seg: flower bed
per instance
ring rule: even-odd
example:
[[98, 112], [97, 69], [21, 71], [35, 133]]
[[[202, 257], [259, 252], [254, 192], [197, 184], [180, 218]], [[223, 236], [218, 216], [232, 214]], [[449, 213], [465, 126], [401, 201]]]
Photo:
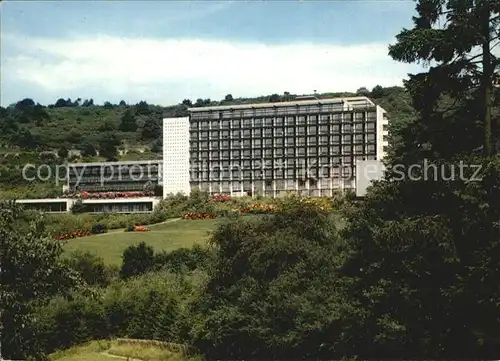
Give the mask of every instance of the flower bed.
[[333, 203], [331, 199], [318, 197], [319, 198], [305, 198], [301, 199], [301, 202], [307, 205], [312, 205], [316, 207], [320, 210], [324, 212], [332, 212], [333, 210]]
[[72, 196], [75, 198], [90, 199], [105, 199], [128, 198], [132, 198], [147, 197], [154, 196], [154, 192], [150, 191], [148, 192], [144, 191], [122, 192], [91, 192], [83, 191]]
[[212, 197], [211, 201], [215, 203], [225, 202], [226, 201], [230, 200], [230, 196], [229, 196], [225, 194], [216, 194]]
[[182, 217], [183, 219], [196, 220], [207, 219], [211, 219], [216, 218], [216, 215], [214, 213], [206, 212], [187, 212], [189, 213], [185, 213]]
[[150, 229], [144, 226], [135, 226], [134, 231], [135, 232], [148, 232], [149, 230]]
[[244, 213], [252, 213], [256, 214], [269, 213], [275, 213], [278, 209], [276, 205], [270, 204], [260, 203], [256, 203], [242, 209], [243, 214]]
[[64, 240], [82, 237], [89, 236], [92, 234], [90, 230], [77, 229], [72, 231], [73, 232], [67, 233], [56, 234], [55, 238], [58, 240]]

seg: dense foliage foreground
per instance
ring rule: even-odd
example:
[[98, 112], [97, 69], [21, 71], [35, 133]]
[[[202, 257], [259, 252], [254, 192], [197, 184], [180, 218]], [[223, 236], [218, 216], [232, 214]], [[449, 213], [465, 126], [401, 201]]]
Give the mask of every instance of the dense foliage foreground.
[[[19, 359], [31, 356], [42, 360], [44, 354], [95, 339], [122, 337], [163, 340], [193, 347], [206, 358], [287, 359], [300, 357], [328, 359], [350, 356], [367, 358], [402, 357], [446, 358], [453, 357], [493, 357], [500, 339], [498, 324], [500, 317], [499, 299], [500, 223], [500, 161], [488, 158], [485, 162], [482, 182], [379, 182], [362, 202], [346, 202], [343, 211], [347, 220], [347, 227], [339, 232], [331, 214], [296, 197], [284, 199], [276, 213], [250, 219], [236, 216], [220, 224], [212, 236], [209, 249], [184, 250], [174, 255], [156, 254], [144, 244], [126, 251], [121, 273], [99, 282], [92, 275], [105, 272], [97, 259], [77, 262], [63, 261], [59, 241], [44, 237], [43, 225], [26, 219], [17, 205], [2, 205], [0, 232], [2, 244], [2, 343], [5, 356]], [[31, 222], [30, 231], [26, 233], [27, 222]]]

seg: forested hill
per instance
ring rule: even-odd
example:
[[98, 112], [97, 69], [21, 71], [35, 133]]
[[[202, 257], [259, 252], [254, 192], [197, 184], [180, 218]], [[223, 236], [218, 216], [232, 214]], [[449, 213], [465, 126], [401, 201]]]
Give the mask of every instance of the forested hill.
[[[159, 157], [161, 152], [161, 122], [164, 117], [187, 115], [187, 107], [200, 107], [210, 105], [226, 105], [259, 102], [272, 102], [292, 100], [297, 96], [286, 92], [282, 95], [276, 94], [254, 98], [234, 98], [229, 94], [223, 100], [199, 99], [194, 102], [187, 99], [176, 105], [164, 107], [148, 104], [145, 100], [131, 106], [122, 101], [118, 105], [107, 102], [102, 105], [95, 105], [92, 99], [81, 100], [60, 99], [54, 104], [46, 106], [38, 103], [33, 99], [24, 99], [6, 108], [0, 108], [0, 142], [4, 152], [58, 151], [63, 158], [69, 156], [80, 157], [72, 154], [80, 154], [83, 159], [95, 157], [97, 153], [106, 158], [118, 158], [125, 153], [135, 154], [139, 157]], [[318, 98], [345, 96], [366, 95], [388, 111], [394, 129], [411, 118], [414, 112], [408, 95], [402, 87], [385, 88], [377, 86], [371, 90], [362, 87], [355, 93], [330, 93], [318, 94]]]

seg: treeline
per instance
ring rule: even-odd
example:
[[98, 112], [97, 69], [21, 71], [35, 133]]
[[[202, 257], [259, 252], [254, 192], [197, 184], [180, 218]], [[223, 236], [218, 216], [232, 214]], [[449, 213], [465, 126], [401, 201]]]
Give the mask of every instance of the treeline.
[[[285, 91], [282, 95], [275, 94], [254, 98], [237, 98], [228, 93], [220, 102], [209, 99], [185, 100], [176, 105], [164, 107], [149, 104], [144, 100], [130, 106], [123, 100], [116, 104], [107, 101], [101, 106], [95, 105], [93, 99], [59, 99], [53, 104], [44, 106], [28, 98], [20, 101], [6, 108], [0, 108], [0, 140], [6, 147], [13, 146], [24, 149], [55, 150], [62, 148], [79, 150], [83, 156], [91, 157], [103, 151], [105, 158], [114, 158], [113, 148], [132, 148], [143, 145], [154, 153], [161, 152], [161, 127], [163, 118], [184, 116], [188, 115], [188, 108], [216, 105], [242, 104], [256, 102], [277, 102], [294, 100], [298, 96]], [[361, 87], [356, 93], [332, 93], [316, 94], [318, 98], [361, 95], [370, 97], [387, 108], [395, 124], [405, 122], [413, 111], [409, 98], [404, 89], [399, 87], [384, 88], [376, 85], [371, 91]], [[103, 149], [105, 144], [104, 139], [110, 139], [110, 149]]]

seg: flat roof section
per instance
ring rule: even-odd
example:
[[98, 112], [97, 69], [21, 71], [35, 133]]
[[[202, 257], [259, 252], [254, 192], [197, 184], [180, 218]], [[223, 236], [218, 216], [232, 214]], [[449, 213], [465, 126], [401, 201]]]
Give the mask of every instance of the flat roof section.
[[329, 98], [322, 99], [306, 100], [269, 103], [259, 103], [245, 104], [221, 106], [212, 106], [204, 107], [188, 108], [189, 113], [190, 112], [219, 111], [237, 109], [261, 108], [294, 106], [305, 105], [337, 104], [345, 104], [355, 106], [376, 106], [369, 98], [362, 96], [358, 97]]

